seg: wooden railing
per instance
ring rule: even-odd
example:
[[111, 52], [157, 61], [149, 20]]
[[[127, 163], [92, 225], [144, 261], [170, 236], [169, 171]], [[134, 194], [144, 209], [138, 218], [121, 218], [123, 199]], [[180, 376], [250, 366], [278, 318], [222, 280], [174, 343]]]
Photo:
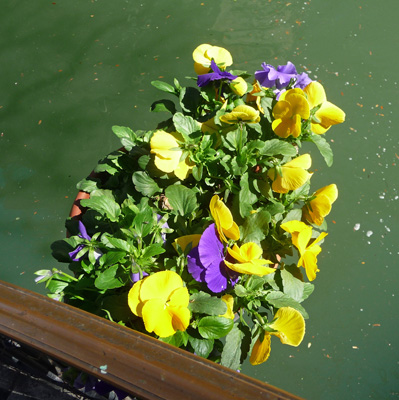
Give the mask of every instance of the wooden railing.
[[0, 281], [0, 333], [22, 343], [30, 346], [68, 365], [82, 370], [142, 399], [198, 400], [247, 399], [293, 400], [300, 398], [284, 391], [159, 341], [153, 338], [38, 294], [16, 286]]

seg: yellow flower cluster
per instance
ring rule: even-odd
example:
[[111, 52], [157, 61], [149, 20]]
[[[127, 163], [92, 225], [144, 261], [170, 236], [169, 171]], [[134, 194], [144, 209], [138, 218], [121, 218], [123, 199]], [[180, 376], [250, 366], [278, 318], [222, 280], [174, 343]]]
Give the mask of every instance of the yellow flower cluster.
[[272, 129], [278, 137], [286, 138], [291, 135], [296, 138], [301, 134], [302, 124], [302, 120], [308, 120], [311, 114], [312, 110], [315, 110], [311, 122], [311, 129], [314, 134], [324, 134], [332, 126], [344, 122], [345, 118], [345, 114], [340, 108], [329, 102], [327, 100], [324, 88], [319, 82], [313, 81], [302, 90], [298, 88], [288, 90], [281, 93], [279, 100], [273, 108], [272, 113], [274, 120], [272, 123]]

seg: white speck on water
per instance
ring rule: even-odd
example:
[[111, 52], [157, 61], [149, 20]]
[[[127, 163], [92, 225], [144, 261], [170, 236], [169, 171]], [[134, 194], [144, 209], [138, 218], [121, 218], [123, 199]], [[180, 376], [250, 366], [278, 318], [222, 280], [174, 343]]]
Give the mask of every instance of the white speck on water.
[[360, 228], [360, 223], [356, 223], [353, 229], [355, 231], [359, 230]]
[[390, 232], [391, 231], [389, 227], [385, 226], [385, 229], [388, 231], [386, 232]]
[[373, 235], [373, 233], [370, 229], [368, 232], [367, 230], [366, 236], [369, 237]]

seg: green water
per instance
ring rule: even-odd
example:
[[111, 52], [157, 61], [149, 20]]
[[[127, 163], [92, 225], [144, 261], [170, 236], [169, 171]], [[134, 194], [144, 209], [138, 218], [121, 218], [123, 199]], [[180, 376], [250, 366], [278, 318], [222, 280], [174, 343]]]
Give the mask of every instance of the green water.
[[263, 61], [276, 65], [293, 61], [300, 71], [307, 68], [312, 78], [320, 80], [326, 88], [328, 99], [346, 111], [347, 121], [326, 133], [335, 154], [334, 165], [329, 169], [311, 147], [315, 172], [312, 181], [312, 189], [336, 182], [340, 195], [329, 218], [329, 233], [319, 257], [320, 272], [315, 282], [316, 290], [305, 306], [310, 315], [305, 338], [299, 349], [282, 345], [277, 338], [273, 339], [270, 360], [258, 368], [244, 364], [244, 373], [308, 399], [391, 399], [399, 397], [398, 282], [398, 257], [399, 193], [397, 168], [399, 163], [397, 102], [398, 24], [399, 0], [314, 0], [310, 1], [242, 0], [168, 0], [112, 0], [2, 1], [0, 48], [0, 240], [1, 246], [0, 279], [43, 293], [43, 288], [33, 284], [34, 270], [55, 267], [49, 248], [52, 241], [64, 237], [64, 221], [76, 192], [74, 184], [90, 172], [98, 159], [120, 145], [111, 132], [111, 125], [125, 125], [135, 129], [151, 129], [163, 117], [149, 112], [150, 103], [163, 95], [149, 84], [160, 77], [170, 83], [175, 75], [182, 83], [187, 75], [193, 75], [191, 53], [198, 44], [208, 43], [228, 48], [233, 56], [235, 68], [255, 72]]

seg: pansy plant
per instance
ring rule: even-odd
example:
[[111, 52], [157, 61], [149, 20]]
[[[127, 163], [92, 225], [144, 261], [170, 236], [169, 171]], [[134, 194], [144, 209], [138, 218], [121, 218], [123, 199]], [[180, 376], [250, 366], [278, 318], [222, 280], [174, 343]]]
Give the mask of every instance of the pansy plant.
[[[245, 72], [231, 69], [233, 59], [228, 49], [203, 43], [192, 52], [196, 75], [193, 86], [184, 87], [176, 78], [172, 84], [154, 80], [153, 85], [175, 99], [156, 100], [151, 107], [151, 111], [167, 113], [167, 117], [152, 131], [143, 131], [117, 126], [112, 128], [124, 147], [100, 160], [92, 175], [78, 183], [78, 189], [89, 193], [90, 197], [80, 202], [85, 211], [79, 218], [69, 218], [66, 225], [71, 237], [55, 242], [52, 247], [55, 259], [69, 264], [70, 273], [57, 268], [37, 271], [37, 282], [45, 282], [51, 297], [150, 335], [236, 370], [247, 357], [253, 365], [265, 362], [270, 355], [271, 336], [277, 336], [283, 344], [299, 346], [304, 336], [307, 313], [302, 304], [313, 291], [316, 274], [323, 271], [319, 257], [327, 225], [326, 220], [338, 195], [336, 185], [332, 184], [311, 192], [312, 162], [310, 154], [301, 152], [301, 143], [308, 140], [317, 146], [328, 165], [332, 165], [332, 150], [324, 136], [331, 126], [345, 121], [345, 113], [328, 101], [323, 86], [298, 70], [292, 62], [275, 67], [265, 61], [252, 77]], [[298, 257], [296, 263], [286, 263], [286, 256]]]

